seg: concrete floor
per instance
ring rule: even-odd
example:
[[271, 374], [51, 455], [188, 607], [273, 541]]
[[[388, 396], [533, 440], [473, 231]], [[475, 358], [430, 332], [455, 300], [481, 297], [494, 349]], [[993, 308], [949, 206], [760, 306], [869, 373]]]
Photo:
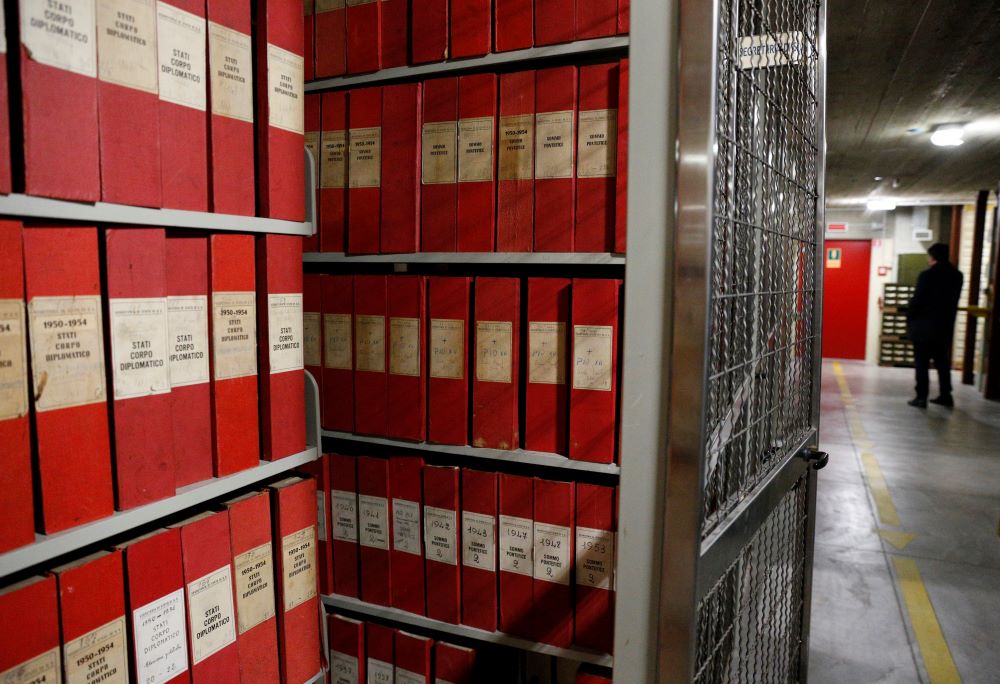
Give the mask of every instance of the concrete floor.
[[[972, 387], [958, 385], [954, 411], [934, 406], [923, 412], [904, 403], [914, 395], [911, 369], [881, 368], [859, 362], [824, 363], [820, 445], [831, 454], [829, 465], [819, 475], [817, 527], [811, 636], [810, 684], [943, 683], [1000, 684], [1000, 413], [1000, 403], [984, 401]], [[924, 588], [933, 610], [921, 610], [918, 600]], [[919, 578], [902, 570], [915, 567]], [[936, 379], [932, 378], [932, 397], [936, 390]]]

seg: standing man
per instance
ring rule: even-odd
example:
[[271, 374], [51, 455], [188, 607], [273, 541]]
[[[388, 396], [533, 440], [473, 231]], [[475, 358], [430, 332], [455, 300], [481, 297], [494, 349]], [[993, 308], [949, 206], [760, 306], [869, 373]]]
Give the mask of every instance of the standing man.
[[916, 408], [926, 408], [929, 394], [929, 364], [932, 359], [938, 372], [940, 395], [930, 402], [947, 407], [954, 407], [950, 374], [952, 341], [959, 300], [963, 283], [963, 274], [950, 263], [948, 245], [935, 243], [927, 250], [929, 267], [919, 274], [914, 295], [910, 301], [907, 316], [908, 333], [913, 343], [916, 367], [916, 397], [908, 403]]

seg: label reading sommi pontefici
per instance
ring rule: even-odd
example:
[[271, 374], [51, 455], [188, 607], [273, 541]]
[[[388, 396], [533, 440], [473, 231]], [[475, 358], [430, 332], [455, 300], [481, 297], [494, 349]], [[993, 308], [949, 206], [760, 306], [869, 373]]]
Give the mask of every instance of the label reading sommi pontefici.
[[170, 371], [168, 363], [168, 331], [166, 298], [113, 298], [108, 303], [111, 349], [112, 374], [115, 400], [143, 397], [168, 392], [170, 388]]
[[615, 532], [608, 530], [596, 529], [577, 526], [576, 531], [576, 584], [610, 590], [613, 585], [614, 559], [615, 555]]
[[462, 550], [463, 565], [493, 572], [496, 568], [495, 536], [496, 520], [493, 515], [462, 511]]
[[569, 585], [571, 561], [571, 536], [569, 527], [541, 523], [536, 521], [534, 525], [534, 567], [533, 578], [541, 580], [564, 585]]
[[358, 501], [359, 539], [362, 546], [385, 550], [389, 550], [388, 517], [388, 503], [386, 498], [368, 495], [358, 495]]
[[213, 317], [213, 340], [214, 376], [216, 380], [249, 376], [257, 374], [256, 335], [256, 304], [254, 292], [216, 292], [212, 294]]
[[304, 352], [302, 343], [303, 337], [303, 302], [301, 293], [268, 294], [268, 326], [270, 374], [303, 369]]
[[146, 684], [163, 684], [188, 669], [188, 661], [183, 587], [139, 608], [133, 611], [134, 656], [138, 683]]
[[283, 557], [283, 602], [285, 612], [292, 609], [317, 595], [316, 570], [316, 532], [314, 524], [283, 537], [282, 541]]
[[351, 491], [337, 490], [331, 490], [332, 534], [334, 540], [358, 543], [358, 505], [356, 493]]
[[501, 571], [512, 572], [530, 577], [533, 571], [534, 535], [533, 520], [512, 516], [499, 515], [499, 522], [500, 531], [498, 543]]
[[24, 303], [19, 299], [0, 299], [0, 421], [27, 415], [28, 410], [26, 344], [25, 313]]
[[63, 646], [63, 659], [67, 684], [128, 684], [128, 662], [124, 615], [123, 615], [75, 639], [66, 642]]
[[426, 559], [453, 565], [457, 565], [457, 533], [456, 514], [454, 510], [428, 506], [424, 506], [423, 510], [424, 524], [424, 541], [426, 549], [425, 554]]
[[393, 522], [393, 549], [421, 556], [420, 517], [420, 503], [397, 498], [393, 498], [392, 502]]
[[230, 565], [226, 564], [214, 571], [188, 584], [188, 611], [193, 664], [198, 663], [236, 641], [236, 630], [233, 600], [233, 585]]
[[234, 557], [237, 611], [239, 632], [241, 634], [269, 619], [275, 615], [272, 555], [272, 544], [268, 542]]
[[101, 302], [99, 294], [73, 297], [35, 297], [28, 303], [34, 406], [37, 412], [102, 402], [106, 400]]

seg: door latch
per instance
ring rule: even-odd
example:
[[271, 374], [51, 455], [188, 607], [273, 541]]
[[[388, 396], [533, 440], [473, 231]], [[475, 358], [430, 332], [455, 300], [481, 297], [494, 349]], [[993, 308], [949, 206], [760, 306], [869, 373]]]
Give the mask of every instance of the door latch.
[[799, 452], [798, 456], [811, 463], [814, 470], [819, 470], [823, 468], [828, 464], [829, 458], [829, 453], [815, 449], [811, 447], [805, 447]]

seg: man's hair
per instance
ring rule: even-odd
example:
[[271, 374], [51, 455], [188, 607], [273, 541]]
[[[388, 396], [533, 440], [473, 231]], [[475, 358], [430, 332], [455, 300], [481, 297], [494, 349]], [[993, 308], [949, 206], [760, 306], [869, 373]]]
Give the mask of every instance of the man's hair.
[[942, 263], [949, 263], [949, 249], [948, 245], [941, 243], [935, 243], [928, 248], [927, 253], [936, 261]]

